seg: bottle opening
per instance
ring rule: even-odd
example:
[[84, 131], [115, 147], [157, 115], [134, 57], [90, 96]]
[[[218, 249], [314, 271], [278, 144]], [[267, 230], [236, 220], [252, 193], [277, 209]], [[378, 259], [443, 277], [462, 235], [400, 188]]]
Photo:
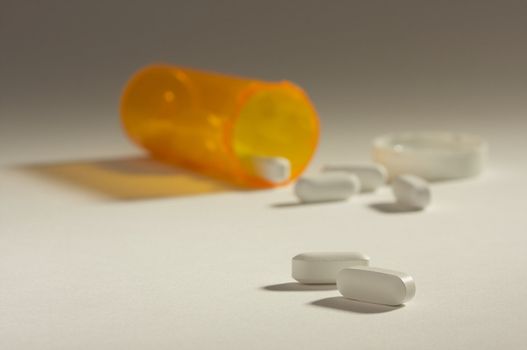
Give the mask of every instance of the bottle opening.
[[[233, 126], [233, 149], [240, 162], [240, 167], [243, 174], [253, 185], [266, 187], [286, 183], [298, 177], [308, 164], [317, 146], [319, 134], [319, 126], [316, 111], [303, 91], [291, 83], [286, 82], [254, 88], [243, 101], [239, 114]], [[287, 159], [290, 163], [290, 174], [287, 179], [279, 183], [272, 184], [255, 174], [252, 162], [247, 160], [255, 157], [277, 157]]]

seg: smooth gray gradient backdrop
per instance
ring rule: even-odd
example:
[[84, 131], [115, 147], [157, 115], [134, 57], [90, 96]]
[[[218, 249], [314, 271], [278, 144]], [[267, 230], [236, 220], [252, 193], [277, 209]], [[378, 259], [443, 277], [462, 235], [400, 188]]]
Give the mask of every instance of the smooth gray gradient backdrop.
[[527, 1], [191, 1], [27, 1], [1, 0], [0, 5], [0, 108], [2, 124], [22, 114], [40, 128], [67, 111], [69, 118], [84, 118], [84, 114], [75, 111], [90, 112], [93, 119], [106, 119], [117, 115], [117, 103], [123, 83], [138, 68], [149, 63], [161, 61], [271, 80], [288, 79], [297, 82], [308, 90], [324, 118], [331, 119], [334, 109], [350, 111], [342, 117], [363, 120], [375, 115], [384, 121], [387, 110], [391, 115], [414, 114], [424, 118], [434, 118], [441, 113], [447, 117], [500, 111], [504, 108], [525, 106], [527, 91]]

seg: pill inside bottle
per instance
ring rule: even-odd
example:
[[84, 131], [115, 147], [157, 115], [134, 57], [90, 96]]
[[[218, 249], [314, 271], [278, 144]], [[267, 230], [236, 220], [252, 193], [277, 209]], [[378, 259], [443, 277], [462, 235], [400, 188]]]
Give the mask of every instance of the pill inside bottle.
[[287, 158], [281, 157], [252, 156], [246, 159], [247, 162], [249, 162], [248, 166], [253, 170], [254, 175], [272, 183], [277, 184], [283, 183], [289, 179], [291, 175], [291, 164]]

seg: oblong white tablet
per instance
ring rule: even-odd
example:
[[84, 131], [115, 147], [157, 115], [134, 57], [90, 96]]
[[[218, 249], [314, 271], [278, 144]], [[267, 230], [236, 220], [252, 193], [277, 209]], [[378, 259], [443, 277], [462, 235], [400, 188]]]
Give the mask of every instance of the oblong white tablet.
[[388, 305], [400, 305], [410, 300], [414, 297], [416, 290], [415, 283], [412, 277], [406, 273], [384, 269], [366, 266], [356, 266], [343, 269], [338, 273], [337, 280], [337, 287], [339, 291], [344, 297], [360, 301]]
[[309, 252], [296, 255], [292, 260], [292, 277], [299, 282], [305, 284], [335, 284], [338, 272], [342, 269], [351, 266], [368, 266], [370, 258], [367, 255], [356, 252]]
[[372, 192], [386, 183], [387, 173], [385, 167], [379, 164], [331, 164], [329, 165], [325, 165], [322, 169], [323, 172], [344, 172], [356, 175], [359, 179], [361, 184], [361, 192]]
[[414, 175], [409, 175], [407, 174], [398, 176], [393, 180], [392, 187], [395, 198], [400, 205], [407, 208], [421, 210], [425, 208], [430, 204], [431, 198], [431, 194], [429, 186], [426, 180]]
[[250, 159], [252, 168], [256, 176], [275, 184], [283, 182], [289, 179], [291, 175], [291, 166], [290, 162], [287, 158], [281, 157], [253, 156]]
[[295, 184], [294, 191], [297, 197], [303, 202], [313, 202], [336, 201], [346, 200], [351, 196], [359, 192], [360, 192], [360, 181], [358, 177], [351, 174], [336, 173], [334, 174], [325, 174], [317, 176], [305, 176], [300, 178]]

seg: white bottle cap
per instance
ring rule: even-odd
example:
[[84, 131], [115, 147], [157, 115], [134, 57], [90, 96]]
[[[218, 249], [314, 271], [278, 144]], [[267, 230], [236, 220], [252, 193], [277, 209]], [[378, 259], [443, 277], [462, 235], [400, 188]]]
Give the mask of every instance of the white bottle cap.
[[413, 174], [421, 177], [429, 181], [437, 181], [476, 176], [484, 170], [488, 149], [487, 143], [479, 136], [467, 134], [447, 132], [406, 132], [408, 133], [391, 134], [378, 137], [373, 141], [373, 156], [375, 161], [385, 166], [391, 179], [401, 174]]

